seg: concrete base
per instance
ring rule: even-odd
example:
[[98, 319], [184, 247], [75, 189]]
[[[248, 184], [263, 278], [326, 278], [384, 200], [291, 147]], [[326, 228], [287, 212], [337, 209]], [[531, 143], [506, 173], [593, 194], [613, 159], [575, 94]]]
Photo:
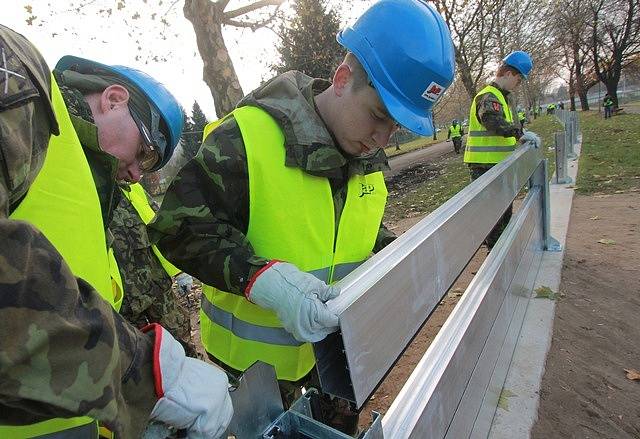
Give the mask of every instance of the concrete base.
[[[491, 439], [529, 438], [532, 427], [537, 418], [539, 399], [539, 391], [546, 361], [546, 356], [551, 344], [555, 307], [555, 300], [532, 298], [529, 303], [521, 331], [503, 389], [504, 400], [496, 410], [489, 435]], [[550, 220], [551, 234], [562, 246], [562, 251], [544, 253], [536, 280], [534, 290], [542, 286], [548, 287], [555, 292], [559, 291], [562, 265], [574, 191], [574, 186], [569, 184], [550, 184], [550, 195], [551, 216]], [[568, 162], [568, 175], [572, 181], [576, 181], [578, 166], [577, 158]], [[579, 157], [583, 140], [579, 137], [575, 150]]]

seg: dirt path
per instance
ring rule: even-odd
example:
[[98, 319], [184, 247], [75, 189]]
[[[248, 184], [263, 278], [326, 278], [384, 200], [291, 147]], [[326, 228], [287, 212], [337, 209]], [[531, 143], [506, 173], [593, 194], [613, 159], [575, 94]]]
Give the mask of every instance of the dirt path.
[[[628, 193], [608, 196], [576, 196], [572, 211], [561, 283], [561, 296], [557, 304], [551, 349], [548, 356], [540, 394], [539, 418], [534, 426], [531, 437], [535, 439], [560, 438], [640, 438], [640, 380], [634, 381], [626, 378], [624, 369], [640, 369], [640, 194]], [[608, 244], [597, 243], [601, 239], [615, 241]]]
[[431, 146], [389, 158], [390, 171], [385, 172], [385, 176], [387, 179], [394, 176], [403, 170], [421, 163], [433, 161], [445, 154], [453, 151], [453, 143], [449, 141], [445, 141], [431, 145]]

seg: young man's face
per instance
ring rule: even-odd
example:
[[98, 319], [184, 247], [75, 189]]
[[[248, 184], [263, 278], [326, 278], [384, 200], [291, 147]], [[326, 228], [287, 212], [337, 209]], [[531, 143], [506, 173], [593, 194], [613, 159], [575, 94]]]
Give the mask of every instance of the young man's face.
[[144, 154], [144, 148], [142, 136], [130, 112], [128, 105], [128, 92], [124, 98], [121, 90], [110, 91], [111, 86], [104, 91], [100, 103], [100, 108], [94, 116], [95, 123], [98, 129], [98, 139], [101, 149], [118, 159], [117, 179], [136, 183], [142, 177], [141, 158]]
[[353, 81], [349, 81], [343, 88], [339, 97], [340, 103], [339, 113], [335, 119], [331, 129], [341, 148], [345, 153], [351, 156], [365, 156], [374, 154], [378, 149], [383, 148], [387, 145], [390, 137], [397, 129], [396, 123], [390, 116], [374, 88], [369, 85], [363, 85], [355, 90], [353, 86]]
[[523, 79], [522, 75], [518, 73], [514, 73], [510, 71], [507, 71], [504, 76], [505, 76], [505, 88], [510, 92], [515, 90], [521, 83]]

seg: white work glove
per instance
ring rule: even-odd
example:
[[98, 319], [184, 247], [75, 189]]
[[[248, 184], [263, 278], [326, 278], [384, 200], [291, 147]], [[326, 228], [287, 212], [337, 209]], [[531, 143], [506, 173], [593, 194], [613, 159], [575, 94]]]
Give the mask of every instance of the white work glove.
[[[144, 327], [143, 332], [153, 331], [155, 335], [154, 360], [153, 370], [156, 384], [156, 393], [159, 398], [149, 418], [151, 422], [165, 424], [176, 429], [186, 429], [188, 439], [209, 439], [221, 437], [225, 432], [233, 414], [233, 408], [228, 389], [228, 379], [226, 373], [217, 367], [196, 359], [187, 357], [181, 344], [173, 338], [169, 332], [156, 323]], [[148, 439], [167, 437], [161, 434], [162, 429], [150, 426], [143, 436]]]
[[193, 286], [193, 277], [186, 273], [182, 272], [175, 277], [176, 282], [178, 286], [180, 292], [185, 294], [190, 292]]
[[255, 304], [274, 311], [280, 320], [285, 330], [292, 334], [296, 340], [306, 342], [317, 342], [336, 330], [339, 324], [338, 316], [328, 310], [325, 302], [338, 296], [340, 292], [339, 288], [329, 285], [310, 274], [302, 271], [292, 264], [276, 261], [272, 261], [264, 271], [260, 271], [252, 280], [247, 288], [246, 297]]
[[535, 148], [540, 148], [542, 143], [541, 144], [541, 140], [538, 135], [531, 131], [525, 131], [518, 141], [521, 143], [532, 143]]

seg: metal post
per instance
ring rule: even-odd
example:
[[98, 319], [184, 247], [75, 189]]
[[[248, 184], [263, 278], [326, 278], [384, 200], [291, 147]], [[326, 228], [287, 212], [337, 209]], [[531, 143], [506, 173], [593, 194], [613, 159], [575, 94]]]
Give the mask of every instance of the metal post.
[[567, 160], [567, 152], [565, 146], [565, 137], [563, 132], [555, 132], [555, 146], [556, 168], [556, 184], [567, 184], [572, 182], [571, 178], [568, 177], [567, 172], [568, 165]]
[[530, 178], [530, 186], [540, 186], [542, 198], [543, 232], [544, 251], [556, 252], [559, 251], [563, 248], [558, 241], [551, 236], [550, 227], [550, 201], [549, 184], [547, 170], [547, 159], [544, 159]]
[[571, 119], [565, 127], [565, 148], [568, 159], [573, 159], [577, 157], [577, 156], [574, 150], [575, 137], [574, 136], [574, 127], [573, 129], [574, 124]]

